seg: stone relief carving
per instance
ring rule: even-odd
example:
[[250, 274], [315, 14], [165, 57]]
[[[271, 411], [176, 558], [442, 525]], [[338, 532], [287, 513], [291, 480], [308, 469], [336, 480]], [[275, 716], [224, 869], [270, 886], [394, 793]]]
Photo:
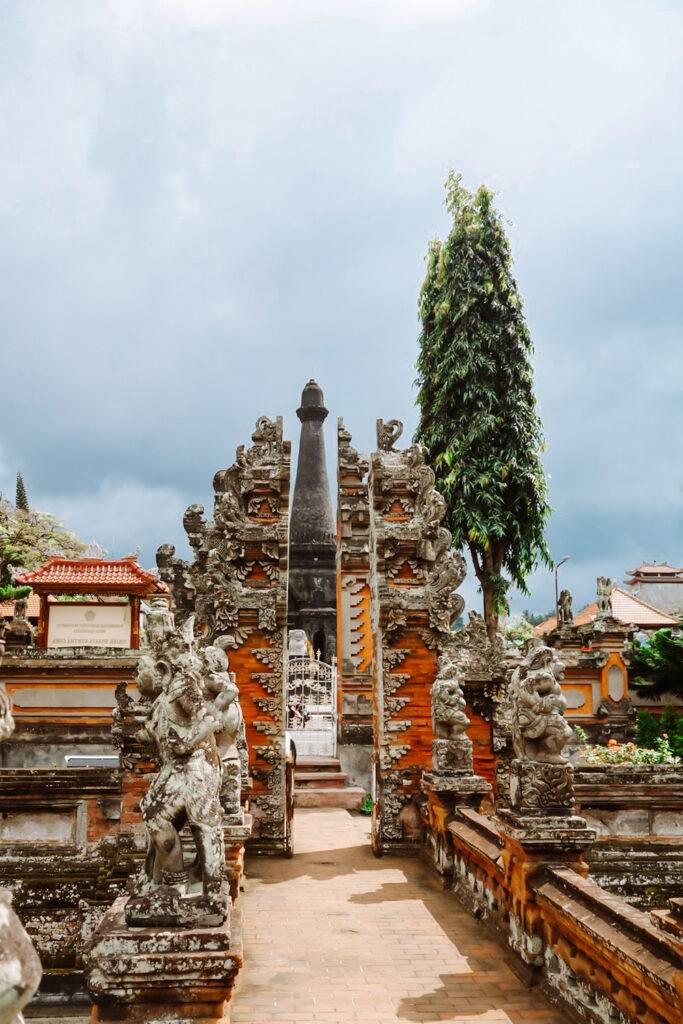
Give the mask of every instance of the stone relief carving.
[[437, 666], [437, 675], [431, 691], [432, 714], [434, 738], [432, 745], [432, 760], [434, 772], [440, 773], [465, 772], [472, 772], [472, 743], [465, 733], [471, 721], [465, 712], [466, 702], [463, 694], [461, 673], [455, 656], [456, 652], [451, 648], [446, 648], [439, 656]]
[[[256, 423], [251, 447], [239, 446], [233, 465], [213, 475], [214, 498], [213, 519], [206, 519], [202, 505], [192, 504], [186, 511], [183, 522], [194, 555], [189, 565], [176, 558], [170, 545], [160, 547], [157, 558], [161, 576], [167, 582], [184, 613], [181, 622], [195, 615], [195, 631], [204, 647], [218, 644], [223, 652], [248, 645], [257, 629], [263, 638], [257, 656], [268, 666], [268, 672], [249, 674], [269, 694], [267, 703], [257, 704], [265, 720], [254, 720], [254, 728], [269, 735], [275, 754], [267, 760], [268, 769], [258, 769], [273, 790], [271, 797], [259, 792], [253, 798], [256, 829], [274, 838], [284, 830], [284, 754], [280, 735], [282, 728], [284, 626], [286, 619], [287, 582], [286, 575], [288, 540], [287, 517], [289, 485], [289, 443], [282, 440], [282, 419], [273, 420], [262, 415]], [[225, 682], [219, 701], [226, 706], [213, 709], [227, 717], [226, 729], [233, 729], [235, 717], [241, 718], [238, 699], [230, 700], [231, 687]], [[269, 818], [279, 792], [282, 805], [276, 821]], [[234, 744], [230, 741], [231, 756], [225, 767], [235, 775]], [[234, 811], [238, 802], [231, 798]]]

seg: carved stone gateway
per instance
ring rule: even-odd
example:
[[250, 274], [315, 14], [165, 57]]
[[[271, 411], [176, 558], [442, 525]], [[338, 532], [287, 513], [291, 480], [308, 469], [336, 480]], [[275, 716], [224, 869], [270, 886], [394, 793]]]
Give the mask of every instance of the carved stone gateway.
[[196, 631], [205, 643], [219, 643], [229, 652], [230, 668], [235, 674], [244, 712], [250, 767], [255, 786], [251, 795], [255, 844], [261, 848], [283, 852], [290, 843], [285, 786], [284, 725], [285, 674], [282, 655], [286, 648], [289, 486], [290, 474], [290, 443], [282, 438], [282, 420], [258, 419], [250, 448], [238, 447], [235, 464], [214, 474], [214, 519], [206, 521], [202, 505], [191, 505], [184, 515], [184, 525], [194, 556], [191, 565], [177, 558], [171, 545], [162, 545], [156, 557], [161, 577], [172, 590], [181, 619], [194, 614]]
[[425, 463], [423, 449], [416, 444], [400, 452], [393, 447], [403, 431], [399, 420], [377, 423], [378, 451], [372, 456], [369, 476], [370, 522], [370, 554], [373, 630], [375, 641], [374, 678], [375, 730], [375, 792], [373, 830], [374, 850], [379, 853], [401, 847], [407, 838], [411, 807], [423, 803], [422, 785], [425, 768], [425, 781], [436, 790], [451, 791], [457, 780], [481, 793], [488, 790], [488, 784], [472, 774], [472, 747], [464, 733], [467, 723], [453, 646], [452, 623], [464, 608], [464, 599], [456, 592], [467, 572], [462, 555], [451, 550], [450, 532], [441, 525], [445, 512], [445, 502], [434, 486], [434, 473]]

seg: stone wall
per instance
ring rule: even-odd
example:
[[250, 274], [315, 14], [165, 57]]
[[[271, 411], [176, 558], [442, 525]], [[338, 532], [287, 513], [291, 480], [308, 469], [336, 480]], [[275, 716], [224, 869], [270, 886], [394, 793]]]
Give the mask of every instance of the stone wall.
[[683, 766], [586, 765], [579, 763], [575, 765], [575, 792], [581, 814], [597, 832], [598, 837], [588, 854], [591, 876], [610, 892], [616, 893], [640, 908], [660, 907], [683, 891]]
[[568, 1012], [572, 1020], [603, 1024], [680, 1024], [683, 995], [683, 972], [681, 968], [683, 921], [678, 921], [677, 908], [650, 917], [585, 877], [586, 867], [579, 852], [573, 864], [545, 858], [541, 852], [523, 858], [497, 820], [470, 809], [460, 808], [447, 828], [449, 844], [445, 859], [450, 872], [448, 884], [460, 900], [511, 949], [510, 965], [525, 977], [529, 984], [540, 984], [550, 998]]

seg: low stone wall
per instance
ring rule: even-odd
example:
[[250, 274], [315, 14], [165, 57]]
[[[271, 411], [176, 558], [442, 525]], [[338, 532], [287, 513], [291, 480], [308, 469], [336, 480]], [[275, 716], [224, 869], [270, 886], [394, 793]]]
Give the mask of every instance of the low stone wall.
[[683, 891], [683, 766], [586, 765], [578, 762], [575, 766], [575, 793], [580, 813], [598, 833], [598, 839], [587, 855], [591, 874], [606, 890], [622, 896], [641, 909], [660, 906]]
[[471, 912], [499, 935], [511, 949], [511, 963], [530, 983], [542, 985], [550, 999], [569, 1012], [572, 1020], [623, 1024], [680, 1024], [683, 1001], [683, 925], [673, 912], [667, 918], [669, 931], [657, 926], [649, 916], [585, 877], [587, 869], [579, 851], [553, 863], [539, 850], [524, 850], [500, 819], [484, 816], [470, 808], [459, 808], [439, 838], [441, 863], [448, 885]]

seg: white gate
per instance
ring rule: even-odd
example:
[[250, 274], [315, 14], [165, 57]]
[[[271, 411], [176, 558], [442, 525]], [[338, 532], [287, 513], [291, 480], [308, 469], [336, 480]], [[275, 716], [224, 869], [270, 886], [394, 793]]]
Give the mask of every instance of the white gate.
[[295, 744], [297, 756], [336, 756], [337, 732], [337, 679], [336, 658], [331, 665], [310, 657], [290, 657], [288, 663], [288, 676], [286, 720], [287, 737]]

